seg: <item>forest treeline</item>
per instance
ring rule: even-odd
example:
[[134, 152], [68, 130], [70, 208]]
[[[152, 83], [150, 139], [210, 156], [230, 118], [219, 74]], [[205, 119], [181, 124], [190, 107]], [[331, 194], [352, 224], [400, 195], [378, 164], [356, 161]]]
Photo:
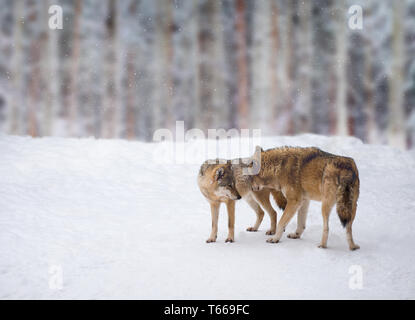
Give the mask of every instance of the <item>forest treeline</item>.
[[[309, 0], [92, 0], [0, 0], [0, 133], [39, 136], [87, 136], [149, 140], [157, 128], [174, 128], [176, 120], [184, 120], [186, 129], [196, 127], [205, 131], [209, 128], [261, 128], [264, 135], [280, 135], [310, 132], [328, 135], [353, 135], [368, 143], [387, 143], [401, 148], [415, 145], [415, 0], [364, 0], [357, 1]], [[51, 5], [62, 6], [63, 29], [51, 30], [48, 24], [51, 14], [47, 12]], [[348, 10], [353, 4], [363, 8], [363, 29], [352, 29], [349, 25], [352, 14]]]

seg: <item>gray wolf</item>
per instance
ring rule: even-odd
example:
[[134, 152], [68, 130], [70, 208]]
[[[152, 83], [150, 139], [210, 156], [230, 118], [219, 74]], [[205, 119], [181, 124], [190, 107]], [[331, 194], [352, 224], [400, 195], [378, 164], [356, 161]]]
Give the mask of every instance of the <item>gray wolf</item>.
[[352, 226], [356, 213], [360, 182], [357, 166], [352, 158], [331, 154], [314, 147], [307, 148], [291, 147], [274, 148], [265, 151], [258, 146], [249, 166], [259, 165], [259, 174], [252, 176], [252, 186], [254, 191], [258, 191], [264, 188], [271, 188], [283, 193], [287, 201], [283, 214], [279, 222], [275, 235], [266, 241], [273, 243], [279, 242], [287, 225], [298, 210], [296, 232], [287, 236], [292, 239], [300, 238], [306, 226], [306, 218], [310, 200], [322, 201], [323, 231], [322, 237], [319, 247], [326, 248], [329, 230], [329, 217], [332, 207], [336, 204], [338, 215], [342, 224], [346, 229], [347, 239], [350, 250], [360, 249], [358, 245], [354, 243], [352, 233]]
[[276, 227], [277, 213], [273, 208], [269, 200], [270, 194], [272, 194], [277, 204], [281, 209], [285, 209], [286, 200], [282, 193], [278, 191], [264, 188], [258, 191], [253, 191], [251, 183], [252, 177], [244, 174], [242, 169], [247, 166], [241, 159], [229, 160], [214, 159], [205, 161], [201, 166], [198, 176], [198, 185], [202, 193], [208, 201], [211, 207], [212, 223], [212, 228], [210, 236], [207, 240], [208, 243], [216, 241], [218, 228], [218, 220], [219, 210], [221, 203], [225, 203], [228, 211], [228, 236], [225, 242], [234, 242], [235, 203], [235, 201], [243, 198], [256, 213], [257, 217], [254, 226], [248, 228], [247, 231], [257, 231], [263, 219], [264, 214], [263, 207], [270, 216], [271, 224], [271, 228], [265, 233], [271, 235], [275, 233]]

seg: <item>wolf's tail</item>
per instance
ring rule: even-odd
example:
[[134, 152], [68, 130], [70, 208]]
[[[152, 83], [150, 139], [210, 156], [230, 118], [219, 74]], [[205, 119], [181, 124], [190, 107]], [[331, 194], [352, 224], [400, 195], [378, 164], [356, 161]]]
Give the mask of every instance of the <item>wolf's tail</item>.
[[285, 197], [281, 191], [271, 190], [271, 193], [275, 201], [280, 209], [284, 210], [286, 206], [287, 202], [286, 198]]
[[346, 172], [342, 170], [339, 174], [339, 185], [336, 193], [337, 213], [344, 228], [352, 218], [353, 208], [354, 201], [357, 201], [357, 197], [359, 192], [359, 187], [358, 178], [357, 174], [353, 171], [346, 171]]

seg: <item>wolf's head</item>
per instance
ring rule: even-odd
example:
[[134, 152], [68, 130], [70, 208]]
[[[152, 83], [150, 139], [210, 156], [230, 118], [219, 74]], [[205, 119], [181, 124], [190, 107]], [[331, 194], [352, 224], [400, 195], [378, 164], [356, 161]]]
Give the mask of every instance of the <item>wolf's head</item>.
[[217, 197], [222, 199], [226, 198], [232, 200], [237, 200], [241, 199], [241, 197], [236, 189], [234, 176], [232, 170], [231, 164], [227, 164], [221, 165], [216, 168], [213, 176], [213, 180], [211, 183], [213, 184], [214, 192]]

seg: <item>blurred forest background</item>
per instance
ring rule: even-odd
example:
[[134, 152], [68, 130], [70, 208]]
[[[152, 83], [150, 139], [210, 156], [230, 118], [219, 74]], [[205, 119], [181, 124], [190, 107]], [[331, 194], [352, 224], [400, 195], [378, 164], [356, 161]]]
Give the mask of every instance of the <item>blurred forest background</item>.
[[[118, 0], [0, 0], [0, 133], [39, 136], [92, 136], [104, 138], [123, 138], [150, 141], [157, 128], [175, 128], [175, 121], [184, 120], [186, 128], [261, 128], [263, 135], [286, 135], [308, 132], [330, 135], [353, 135], [369, 143], [389, 144], [402, 148], [415, 146], [415, 0], [338, 0]], [[363, 9], [363, 30], [353, 30], [348, 26], [351, 5], [360, 5]], [[50, 15], [47, 11], [52, 4], [63, 8], [63, 29], [48, 29]]]

